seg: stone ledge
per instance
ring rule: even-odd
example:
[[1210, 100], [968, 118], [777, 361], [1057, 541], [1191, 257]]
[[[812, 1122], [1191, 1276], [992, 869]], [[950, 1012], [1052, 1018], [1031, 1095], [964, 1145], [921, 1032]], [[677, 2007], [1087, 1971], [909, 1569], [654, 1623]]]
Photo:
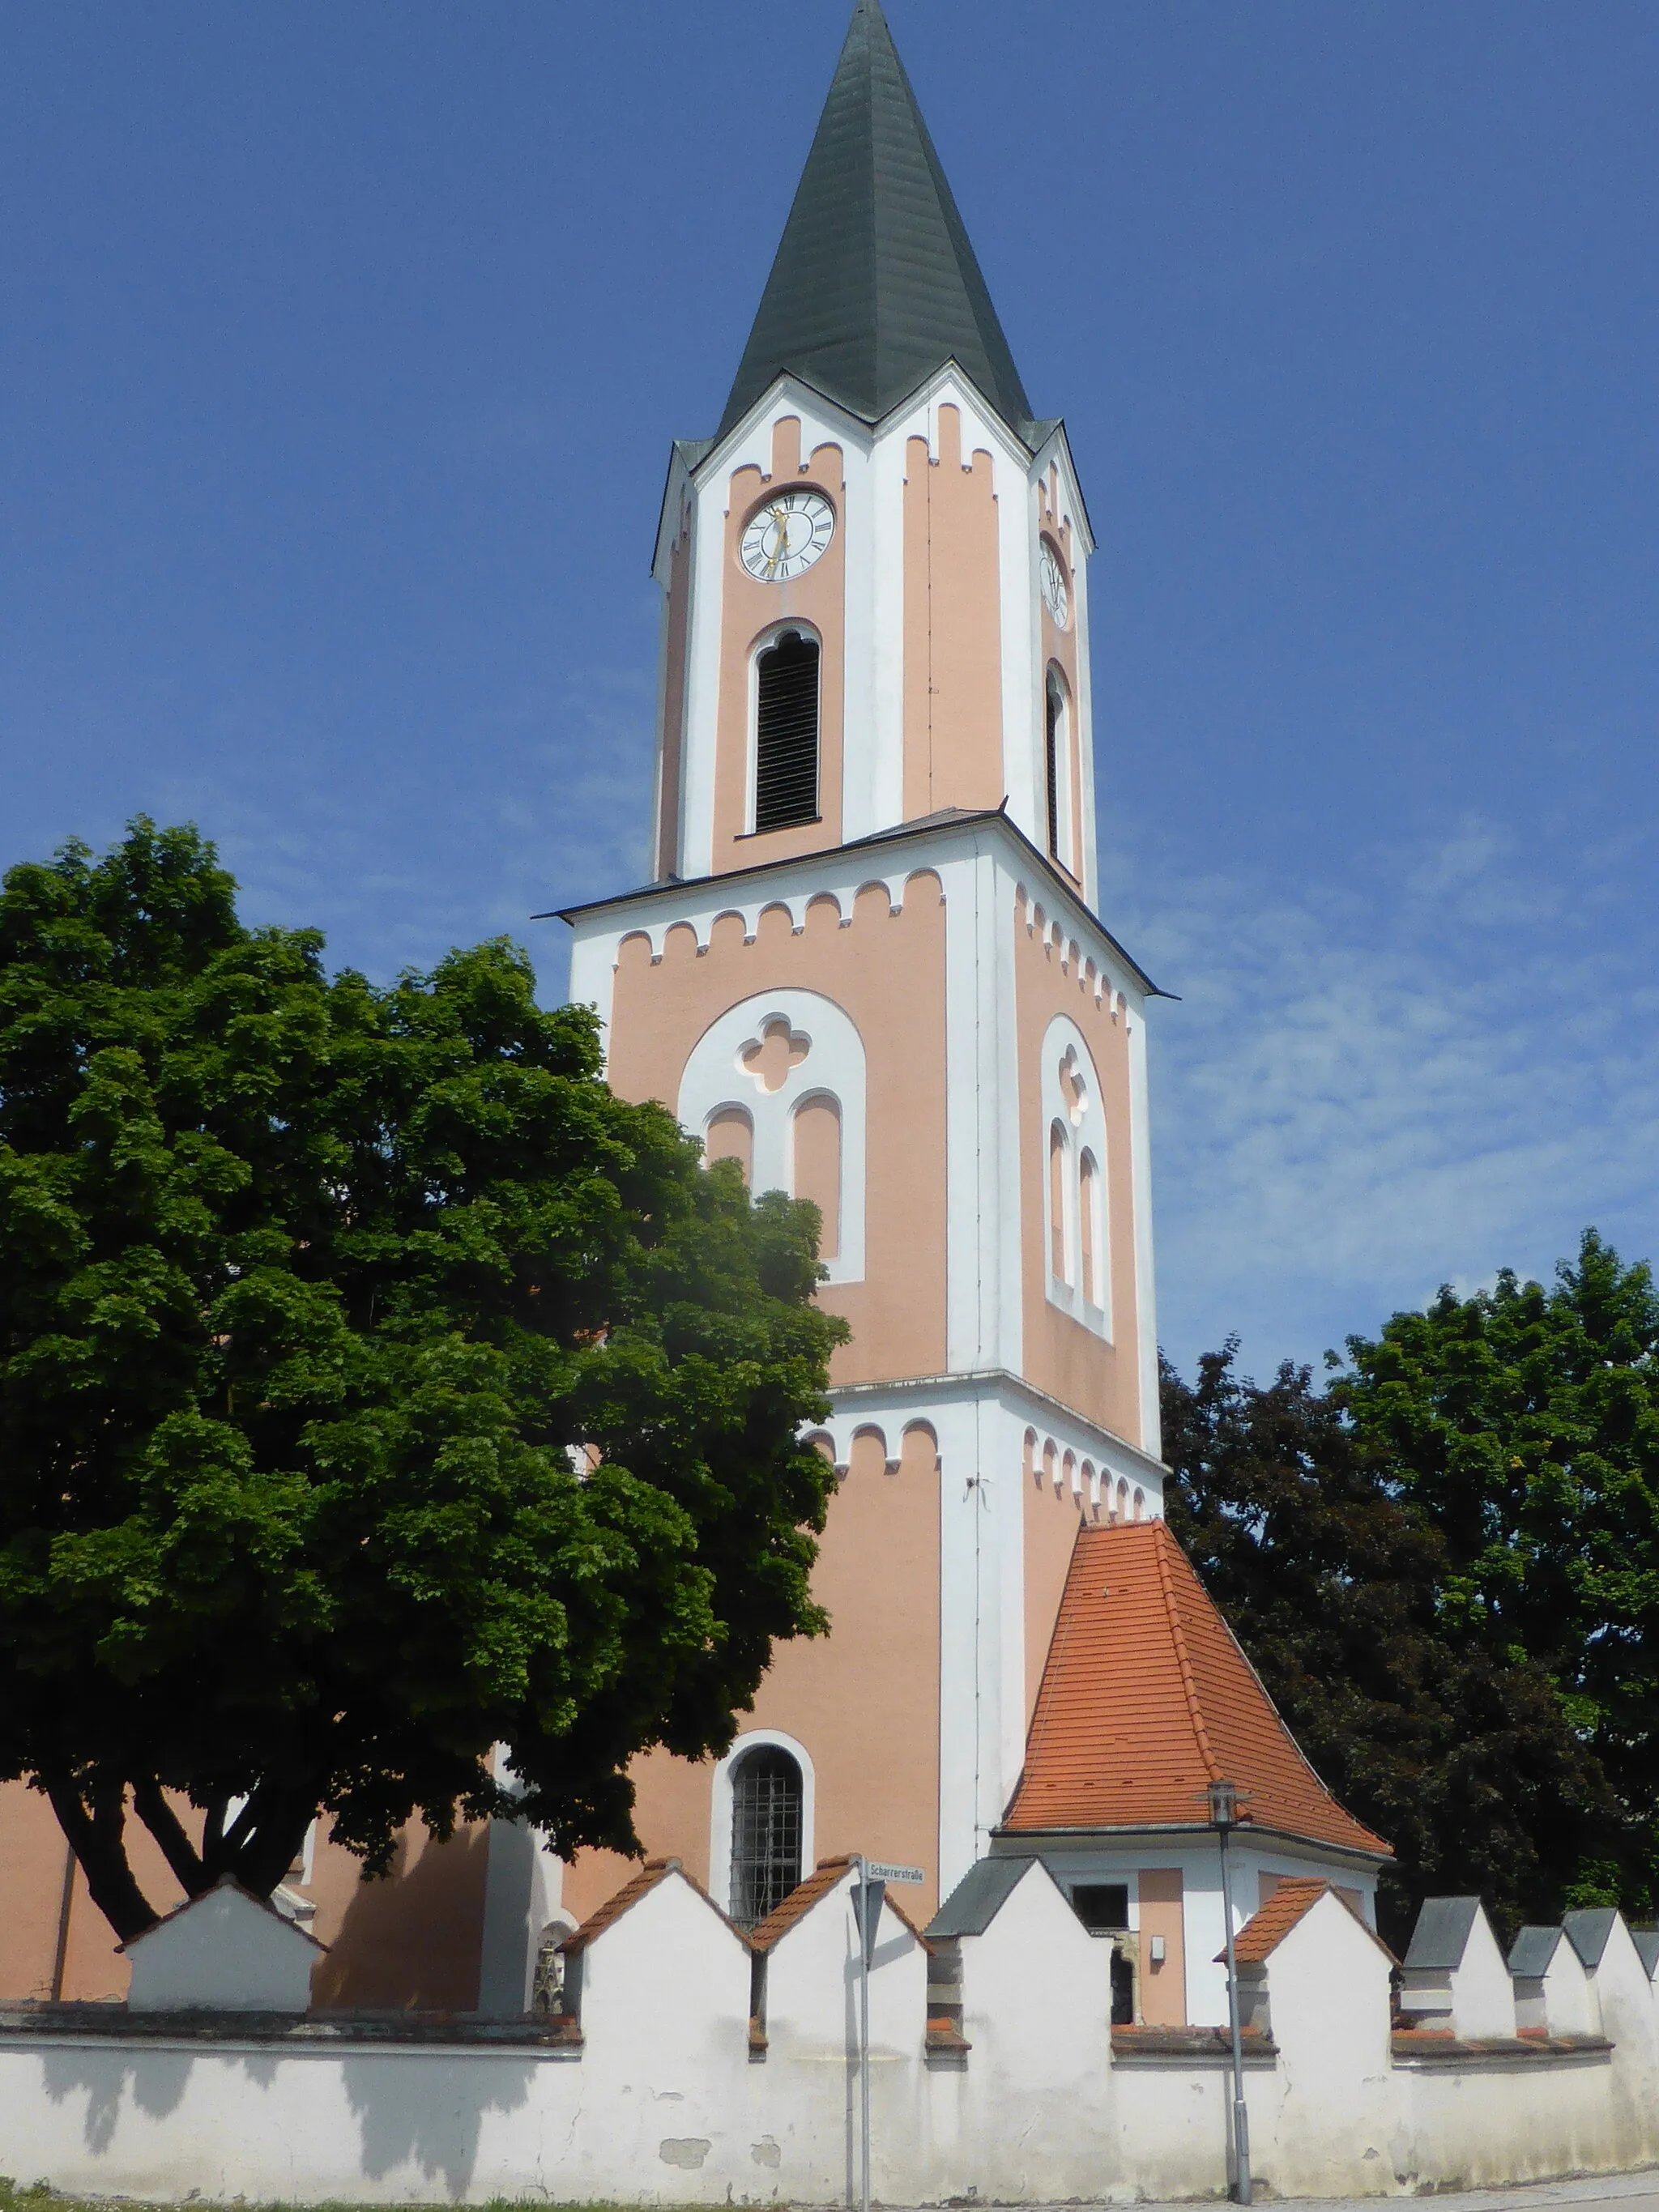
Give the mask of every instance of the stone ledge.
[[1610, 2039], [1596, 2035], [1549, 2036], [1534, 2031], [1515, 2038], [1460, 2039], [1449, 2030], [1395, 2029], [1391, 2034], [1391, 2054], [1395, 2065], [1419, 2069], [1503, 2069], [1565, 2060], [1606, 2060], [1614, 2047]]
[[[1225, 2027], [1117, 2027], [1111, 2030], [1113, 2061], [1117, 2064], [1182, 2065], [1225, 2068], [1231, 2064], [1231, 2032]], [[1270, 2069], [1277, 2064], [1278, 2047], [1272, 2039], [1254, 2027], [1241, 2034], [1242, 2061], [1251, 2070]]]
[[347, 2045], [443, 2045], [485, 2051], [514, 2049], [556, 2056], [580, 2056], [583, 2040], [577, 2021], [567, 2014], [500, 2020], [443, 2013], [348, 2011], [299, 2015], [204, 2009], [134, 2013], [118, 2002], [0, 2005], [0, 2044], [40, 2040], [279, 2045], [317, 2051]]

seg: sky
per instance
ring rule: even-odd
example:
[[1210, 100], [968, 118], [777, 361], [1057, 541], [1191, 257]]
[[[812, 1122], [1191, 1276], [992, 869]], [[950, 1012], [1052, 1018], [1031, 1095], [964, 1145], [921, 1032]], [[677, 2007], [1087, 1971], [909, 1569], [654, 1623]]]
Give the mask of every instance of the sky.
[[[1036, 410], [1065, 415], [1100, 542], [1091, 578], [1104, 921], [1176, 1000], [1150, 1009], [1160, 1335], [1180, 1365], [1235, 1331], [1258, 1375], [1505, 1267], [1546, 1277], [1591, 1222], [1632, 1259], [1659, 1250], [1659, 12], [1649, 0], [889, 0], [889, 15]], [[715, 427], [843, 35], [849, 0], [438, 3], [427, 0], [9, 0], [0, 36], [0, 865], [45, 856], [70, 835], [106, 845], [135, 812], [199, 823], [240, 877], [250, 920], [323, 927], [332, 958], [381, 976], [502, 931], [531, 946], [547, 999], [563, 994], [565, 931], [529, 916], [644, 879], [658, 628], [648, 564], [670, 440]]]

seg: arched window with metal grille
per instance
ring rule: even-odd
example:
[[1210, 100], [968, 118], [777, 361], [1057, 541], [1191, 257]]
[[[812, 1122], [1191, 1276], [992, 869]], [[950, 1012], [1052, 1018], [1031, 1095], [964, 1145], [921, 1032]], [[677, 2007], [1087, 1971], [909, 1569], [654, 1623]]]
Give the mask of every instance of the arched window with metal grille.
[[732, 1809], [730, 1916], [741, 1929], [753, 1928], [798, 1887], [802, 1875], [804, 1786], [800, 1765], [789, 1753], [775, 1746], [759, 1746], [741, 1758], [732, 1772]]
[[761, 832], [813, 821], [818, 815], [820, 647], [816, 637], [792, 629], [777, 636], [757, 658], [754, 830]]

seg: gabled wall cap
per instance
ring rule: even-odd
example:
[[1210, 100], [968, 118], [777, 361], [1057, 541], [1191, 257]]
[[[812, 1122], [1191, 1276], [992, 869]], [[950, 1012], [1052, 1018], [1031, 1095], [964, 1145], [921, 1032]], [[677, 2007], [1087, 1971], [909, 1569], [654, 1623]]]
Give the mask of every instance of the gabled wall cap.
[[1563, 1929], [1586, 1969], [1593, 1969], [1599, 1966], [1618, 1914], [1615, 1908], [1580, 1908], [1564, 1914]]
[[1564, 1935], [1563, 1928], [1528, 1925], [1520, 1929], [1510, 1951], [1507, 1963], [1511, 1975], [1522, 1979], [1541, 1978], [1547, 1971]]
[[118, 1954], [129, 1954], [220, 1891], [230, 1890], [320, 1953], [330, 1948], [264, 1899], [260, 1898], [243, 1886], [232, 1873], [222, 1875], [210, 1890], [185, 1899], [143, 1931], [116, 1947]]
[[[1400, 1962], [1350, 1901], [1329, 1883], [1322, 1880], [1286, 1880], [1246, 1923], [1233, 1942], [1235, 1960], [1239, 1965], [1263, 1965], [1324, 1895], [1332, 1895], [1393, 1966]], [[1224, 1963], [1225, 1949], [1217, 1954], [1216, 1963]]]
[[1482, 1901], [1476, 1895], [1426, 1899], [1423, 1901], [1403, 1964], [1407, 1971], [1452, 1972], [1460, 1966]]
[[1030, 1854], [982, 1858], [973, 1866], [951, 1892], [925, 1930], [927, 1938], [951, 1939], [984, 1934], [1027, 1872], [1037, 1861]]

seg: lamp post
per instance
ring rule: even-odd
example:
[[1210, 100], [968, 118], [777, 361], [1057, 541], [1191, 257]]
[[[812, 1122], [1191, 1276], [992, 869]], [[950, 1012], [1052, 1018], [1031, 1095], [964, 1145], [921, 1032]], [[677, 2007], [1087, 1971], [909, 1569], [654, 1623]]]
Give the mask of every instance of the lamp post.
[[1252, 2201], [1248, 2115], [1243, 2090], [1240, 2012], [1235, 1950], [1229, 1850], [1229, 1835], [1238, 1822], [1238, 1791], [1232, 1783], [1216, 1779], [1207, 1786], [1209, 1822], [1218, 1835], [1231, 2050], [1234, 2168], [1231, 2193], [1234, 2202], [1248, 2207]]

